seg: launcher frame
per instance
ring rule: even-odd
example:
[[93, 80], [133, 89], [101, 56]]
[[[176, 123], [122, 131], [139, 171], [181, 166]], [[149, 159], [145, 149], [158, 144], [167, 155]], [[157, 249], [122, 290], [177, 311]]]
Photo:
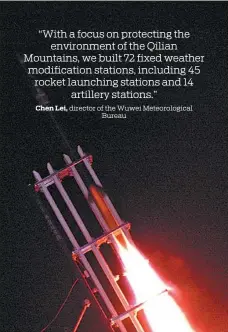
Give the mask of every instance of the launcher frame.
[[[143, 309], [145, 303], [138, 304], [134, 306], [130, 305], [118, 283], [118, 278], [114, 276], [108, 264], [100, 250], [100, 246], [104, 243], [111, 244], [117, 254], [118, 250], [117, 245], [114, 235], [122, 233], [127, 238], [130, 243], [134, 243], [129, 232], [130, 224], [123, 221], [118, 214], [108, 196], [105, 194], [105, 201], [116, 221], [119, 227], [111, 230], [108, 226], [94, 201], [89, 200], [89, 191], [81, 176], [76, 168], [79, 164], [83, 163], [86, 169], [90, 175], [94, 184], [100, 187], [103, 187], [92, 166], [92, 160], [91, 156], [84, 153], [79, 145], [77, 151], [81, 159], [73, 162], [68, 155], [64, 155], [65, 167], [59, 171], [55, 171], [50, 163], [46, 164], [49, 172], [48, 176], [43, 179], [37, 171], [32, 171], [36, 181], [34, 186], [34, 190], [43, 194], [47, 200], [73, 247], [72, 256], [75, 261], [78, 257], [88, 273], [105, 304], [110, 314], [110, 325], [116, 325], [121, 332], [128, 332], [123, 322], [126, 317], [130, 319], [137, 332], [145, 332], [145, 331], [138, 319], [137, 314], [139, 310]], [[89, 206], [103, 230], [103, 234], [95, 239], [90, 234], [83, 221], [62, 183], [65, 178], [69, 176], [73, 178], [80, 189]], [[80, 246], [63, 215], [58, 207], [56, 202], [49, 191], [48, 187], [54, 184], [65, 202], [75, 221], [84, 236], [87, 244]], [[98, 279], [86, 256], [89, 251], [92, 251], [97, 260], [124, 309], [124, 313], [118, 314], [115, 306], [110, 299], [107, 293], [102, 285], [102, 281]]]

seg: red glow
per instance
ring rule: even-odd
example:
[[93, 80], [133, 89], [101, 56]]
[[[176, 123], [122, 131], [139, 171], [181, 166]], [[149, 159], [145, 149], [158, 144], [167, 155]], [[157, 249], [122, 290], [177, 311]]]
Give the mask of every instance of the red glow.
[[139, 251], [138, 251], [136, 247], [132, 245], [126, 240], [126, 249], [121, 243], [117, 241], [119, 249], [119, 253], [125, 268], [126, 276], [135, 294], [137, 304], [145, 302], [144, 309], [148, 322], [153, 332], [165, 332], [169, 331], [176, 332], [192, 332], [196, 331], [192, 328], [185, 315], [172, 297], [169, 292], [169, 288]]

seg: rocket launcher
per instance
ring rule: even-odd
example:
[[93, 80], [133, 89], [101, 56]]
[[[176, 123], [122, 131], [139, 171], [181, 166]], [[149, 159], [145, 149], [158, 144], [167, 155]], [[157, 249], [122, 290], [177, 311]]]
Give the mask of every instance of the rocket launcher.
[[[96, 185], [92, 184], [89, 188], [90, 196], [89, 200], [90, 199], [92, 199], [95, 203], [101, 214], [104, 220], [110, 231], [111, 231], [115, 229], [119, 226], [120, 226], [118, 222], [113, 215], [111, 210], [106, 201], [107, 194], [106, 196], [106, 194], [102, 188]], [[124, 233], [120, 233], [122, 234], [115, 235], [116, 240], [123, 246], [126, 248], [127, 246]]]

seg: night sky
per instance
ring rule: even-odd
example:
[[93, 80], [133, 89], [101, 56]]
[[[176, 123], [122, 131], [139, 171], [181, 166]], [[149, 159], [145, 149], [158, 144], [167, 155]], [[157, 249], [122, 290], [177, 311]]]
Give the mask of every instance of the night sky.
[[[129, 31], [161, 29], [172, 30], [177, 29], [190, 31], [193, 36], [189, 48], [193, 54], [205, 55], [205, 63], [193, 89], [168, 89], [154, 101], [159, 105], [174, 103], [193, 105], [194, 113], [167, 113], [133, 114], [125, 120], [102, 120], [97, 114], [55, 114], [56, 118], [74, 149], [79, 144], [94, 157], [94, 167], [106, 190], [123, 219], [132, 222], [132, 236], [143, 253], [153, 262], [166, 278], [179, 286], [188, 312], [204, 332], [228, 332], [228, 299], [227, 284], [228, 278], [227, 211], [228, 192], [227, 151], [227, 72], [226, 55], [227, 31], [227, 3], [211, 2], [193, 3], [151, 2], [95, 2], [9, 3], [1, 2], [1, 104], [0, 138], [1, 150], [1, 200], [3, 211], [1, 215], [2, 244], [1, 287], [1, 332], [39, 332], [54, 316], [74, 281], [79, 275], [59, 247], [44, 218], [40, 212], [28, 186], [34, 183], [32, 170], [36, 170], [44, 176], [49, 175], [45, 165], [49, 160], [56, 169], [63, 167], [62, 153], [69, 153], [54, 125], [48, 113], [39, 113], [34, 110], [35, 102], [29, 80], [17, 59], [16, 53], [32, 53], [47, 54], [48, 42], [37, 34], [37, 30], [46, 28], [72, 30]], [[84, 299], [90, 295], [80, 280], [61, 314], [48, 331], [72, 331]], [[99, 315], [98, 309], [93, 305], [88, 311], [81, 327], [80, 332], [108, 331]], [[45, 89], [52, 103], [70, 103], [68, 93], [63, 89]], [[86, 215], [83, 203], [79, 212]], [[100, 102], [94, 100], [89, 103], [95, 105]], [[131, 101], [132, 105], [140, 101]], [[94, 226], [91, 220], [91, 231]], [[76, 199], [79, 194], [76, 189]]]

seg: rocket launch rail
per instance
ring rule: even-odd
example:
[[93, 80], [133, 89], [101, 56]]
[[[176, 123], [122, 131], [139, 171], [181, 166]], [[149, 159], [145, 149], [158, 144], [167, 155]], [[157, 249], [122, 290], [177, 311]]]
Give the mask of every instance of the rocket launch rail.
[[[151, 327], [159, 322], [159, 328], [155, 330], [164, 332], [171, 331], [169, 324], [174, 323], [176, 314], [179, 326], [175, 325], [171, 332], [195, 332], [186, 321], [183, 313], [179, 309], [170, 296], [166, 286], [151, 268], [143, 257], [137, 250], [129, 232], [130, 228], [130, 224], [123, 221], [117, 212], [108, 196], [104, 191], [101, 183], [92, 167], [92, 157], [84, 153], [80, 146], [77, 150], [80, 158], [76, 161], [72, 161], [68, 155], [63, 155], [66, 166], [59, 171], [55, 171], [50, 163], [46, 164], [49, 174], [46, 178], [42, 178], [38, 172], [32, 171], [36, 181], [34, 186], [34, 190], [44, 195], [71, 244], [72, 250], [72, 259], [80, 262], [83, 266], [88, 277], [90, 278], [102, 301], [100, 310], [105, 309], [109, 320], [109, 326], [116, 328], [121, 332], [128, 332], [135, 331], [139, 332], [156, 331]], [[94, 239], [91, 233], [92, 231], [87, 228], [82, 218], [78, 212], [63, 184], [66, 177], [71, 177], [79, 188], [102, 229], [102, 234]], [[125, 292], [119, 284], [120, 277], [113, 274], [112, 270], [100, 249], [104, 242], [111, 246], [113, 254], [117, 257], [123, 269], [128, 273], [127, 268], [130, 270], [131, 276], [128, 275], [128, 280], [135, 293], [135, 304], [131, 305], [126, 297]], [[51, 185], [55, 186], [84, 237], [85, 244], [80, 246], [68, 222], [60, 210], [55, 199], [49, 189]], [[92, 252], [103, 273], [103, 278], [97, 275], [86, 255], [88, 252]], [[90, 180], [88, 184], [88, 175], [85, 182], [82, 177], [85, 174], [80, 167], [80, 174], [76, 167], [80, 164], [84, 165], [84, 170], [89, 174]], [[169, 321], [163, 329], [164, 321], [162, 312], [164, 304], [166, 305], [166, 311]], [[108, 282], [116, 296], [116, 302], [110, 295], [104, 281]], [[148, 328], [139, 316], [139, 311], [143, 311], [149, 324]], [[158, 321], [153, 321], [150, 320], [158, 315]], [[158, 302], [154, 303], [154, 298], [162, 298]], [[157, 285], [151, 287], [154, 282]], [[139, 270], [141, 275], [137, 276]], [[135, 270], [131, 272], [133, 266]], [[137, 286], [141, 286], [141, 291]], [[165, 296], [165, 301], [161, 301]], [[156, 305], [158, 309], [156, 313]]]
[[80, 254], [80, 253], [84, 254], [92, 250], [92, 248], [94, 245], [98, 247], [104, 243], [109, 243], [109, 236], [111, 235], [115, 235], [117, 236], [121, 234], [121, 230], [124, 228], [128, 230], [130, 229], [130, 223], [126, 223], [109, 232], [103, 233], [105, 234], [101, 236], [89, 243], [83, 246], [78, 250], [73, 251], [72, 253], [72, 257], [76, 260], [77, 260], [77, 258]]
[[[116, 277], [112, 272], [109, 266], [100, 250], [100, 246], [104, 243], [110, 244], [115, 251], [118, 252], [117, 240], [123, 244], [127, 240], [133, 244], [133, 241], [129, 232], [130, 227], [130, 223], [125, 223], [119, 216], [107, 195], [102, 189], [102, 185], [92, 167], [92, 156], [85, 154], [82, 149], [78, 147], [79, 160], [73, 162], [68, 155], [64, 155], [66, 167], [58, 171], [54, 170], [49, 162], [47, 166], [49, 173], [48, 177], [42, 178], [38, 172], [32, 171], [36, 181], [34, 188], [36, 192], [40, 191], [45, 196], [73, 247], [72, 256], [74, 260], [79, 258], [85, 269], [88, 273], [100, 295], [109, 313], [110, 325], [115, 324], [121, 332], [128, 332], [124, 323], [125, 318], [130, 318], [136, 332], [146, 332], [137, 318], [136, 310], [131, 306], [119, 285]], [[67, 193], [62, 183], [65, 178], [69, 176], [73, 178], [83, 194], [96, 218], [103, 230], [103, 234], [95, 239], [91, 236], [77, 210]], [[69, 209], [72, 215], [83, 234], [86, 240], [86, 244], [82, 246], [79, 245], [67, 222], [64, 217], [47, 187], [55, 185]], [[125, 311], [123, 316], [117, 312], [116, 305], [112, 302], [102, 284], [96, 275], [86, 256], [89, 251], [93, 252], [99, 264], [123, 307]], [[82, 163], [91, 177], [91, 185], [88, 187], [75, 167]]]

